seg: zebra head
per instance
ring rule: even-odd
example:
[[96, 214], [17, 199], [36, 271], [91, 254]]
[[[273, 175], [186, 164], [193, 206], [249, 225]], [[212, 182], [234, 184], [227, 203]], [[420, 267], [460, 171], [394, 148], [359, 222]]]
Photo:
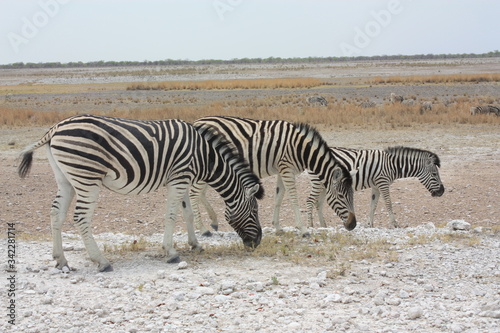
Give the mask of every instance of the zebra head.
[[354, 211], [354, 192], [352, 184], [352, 176], [345, 167], [338, 165], [333, 170], [328, 180], [329, 186], [325, 187], [327, 188], [326, 198], [329, 205], [343, 221], [344, 227], [348, 230], [353, 230], [357, 224], [356, 217]]
[[445, 190], [444, 186], [441, 181], [439, 173], [440, 163], [439, 157], [435, 154], [427, 151], [422, 151], [425, 155], [424, 164], [418, 176], [418, 178], [422, 184], [426, 187], [433, 197], [437, 197], [442, 196]]
[[257, 199], [261, 199], [264, 195], [264, 191], [259, 179], [251, 170], [249, 166], [238, 153], [237, 148], [215, 129], [208, 126], [198, 126], [197, 130], [211, 146], [214, 151], [209, 155], [207, 165], [209, 170], [206, 179], [207, 183], [213, 187], [222, 197], [226, 204], [225, 218], [242, 239], [245, 246], [254, 248], [259, 245], [262, 237], [262, 231], [259, 220]]
[[262, 230], [259, 222], [258, 211], [258, 206], [257, 199], [262, 199], [264, 194], [263, 189], [256, 176], [257, 184], [250, 187], [246, 187], [243, 192], [241, 198], [236, 206], [228, 204], [226, 205], [225, 218], [242, 239], [244, 245], [251, 248], [255, 248], [260, 244], [262, 237]]

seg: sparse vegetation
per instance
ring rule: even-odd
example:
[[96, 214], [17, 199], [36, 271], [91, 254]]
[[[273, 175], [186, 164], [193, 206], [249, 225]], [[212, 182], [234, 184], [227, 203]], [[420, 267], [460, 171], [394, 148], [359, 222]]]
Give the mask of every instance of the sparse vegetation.
[[244, 248], [240, 242], [236, 242], [229, 245], [209, 246], [199, 255], [211, 258], [234, 256], [268, 257], [277, 258], [299, 264], [330, 265], [337, 267], [335, 275], [343, 275], [348, 268], [348, 260], [360, 260], [367, 259], [374, 260], [397, 261], [397, 254], [394, 250], [390, 249], [391, 245], [384, 239], [379, 239], [373, 240], [352, 235], [348, 233], [330, 233], [323, 231], [314, 234], [309, 238], [299, 238], [295, 232], [286, 232], [280, 235], [270, 234], [266, 234], [263, 238], [261, 244], [253, 251]]
[[250, 79], [228, 80], [216, 80], [194, 81], [177, 81], [155, 82], [147, 82], [132, 84], [127, 87], [127, 90], [224, 90], [247, 89], [292, 89], [317, 87], [329, 84], [327, 81], [311, 78], [275, 78], [271, 79]]
[[118, 245], [114, 244], [112, 245], [104, 244], [104, 252], [116, 254], [122, 254], [130, 252], [138, 252], [145, 251], [148, 246], [149, 246], [149, 242], [142, 237], [138, 240], [134, 240], [131, 242], [126, 243]]

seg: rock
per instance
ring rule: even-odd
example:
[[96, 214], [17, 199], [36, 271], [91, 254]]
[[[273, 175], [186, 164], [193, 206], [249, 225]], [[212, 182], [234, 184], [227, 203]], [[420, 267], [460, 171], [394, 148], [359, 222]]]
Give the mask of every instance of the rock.
[[188, 263], [186, 261], [182, 261], [177, 265], [177, 269], [180, 270], [186, 269], [188, 267]]
[[466, 231], [470, 230], [471, 226], [470, 223], [467, 222], [463, 220], [453, 220], [449, 222], [448, 221], [447, 228], [454, 231], [460, 230], [461, 231]]
[[196, 288], [195, 292], [200, 294], [203, 295], [213, 295], [215, 294], [215, 290], [213, 288], [209, 287], [200, 286]]
[[413, 307], [408, 310], [408, 317], [410, 320], [414, 320], [419, 318], [423, 315], [423, 311], [422, 308], [418, 307]]

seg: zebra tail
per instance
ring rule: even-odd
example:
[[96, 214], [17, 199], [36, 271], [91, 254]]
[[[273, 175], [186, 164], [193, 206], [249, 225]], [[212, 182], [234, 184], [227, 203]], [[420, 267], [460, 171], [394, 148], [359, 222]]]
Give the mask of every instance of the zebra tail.
[[21, 178], [26, 178], [28, 175], [31, 169], [33, 158], [33, 152], [32, 150], [22, 154], [22, 158], [21, 162], [18, 167], [18, 173]]
[[31, 144], [24, 148], [20, 154], [21, 162], [18, 167], [18, 173], [21, 178], [25, 178], [29, 175], [31, 168], [33, 160], [33, 156], [34, 150], [38, 149], [48, 143], [49, 143], [55, 132], [58, 124], [52, 127], [40, 140]]

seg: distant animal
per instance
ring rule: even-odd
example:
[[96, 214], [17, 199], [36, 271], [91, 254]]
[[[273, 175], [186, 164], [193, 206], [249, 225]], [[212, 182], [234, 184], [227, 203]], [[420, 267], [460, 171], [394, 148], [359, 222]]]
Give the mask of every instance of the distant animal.
[[396, 95], [395, 93], [391, 93], [390, 98], [390, 102], [394, 104], [395, 103], [402, 103], [404, 101], [404, 97], [400, 95]]
[[366, 101], [364, 102], [363, 102], [359, 105], [363, 108], [373, 108], [377, 106], [378, 105], [374, 102], [370, 101]]
[[[222, 134], [238, 148], [240, 154], [259, 178], [277, 175], [277, 184], [273, 217], [272, 222], [278, 232], [281, 230], [279, 216], [279, 212], [286, 190], [291, 201], [295, 217], [295, 224], [303, 236], [310, 235], [302, 221], [298, 203], [298, 195], [294, 176], [306, 170], [316, 175], [316, 179], [326, 188], [327, 202], [342, 220], [346, 229], [351, 231], [356, 225], [356, 219], [353, 207], [352, 177], [345, 167], [338, 162], [317, 130], [306, 124], [275, 120], [268, 121], [226, 116], [210, 116], [196, 120], [193, 125], [199, 129], [208, 127]], [[197, 201], [195, 197], [192, 201], [195, 220], [202, 234], [209, 230], [202, 224], [198, 211]], [[212, 219], [212, 228], [218, 230], [218, 222], [212, 218], [216, 215], [206, 201], [203, 201]], [[193, 193], [204, 193], [203, 186], [194, 185]]]
[[492, 105], [484, 105], [486, 106], [481, 106], [471, 107], [470, 110], [471, 115], [482, 114], [495, 114], [496, 116], [500, 116], [500, 107]]
[[[388, 148], [384, 150], [361, 150], [331, 147], [331, 150], [338, 161], [350, 170], [358, 170], [353, 177], [353, 187], [356, 191], [367, 188], [372, 188], [371, 206], [368, 225], [373, 228], [374, 215], [380, 194], [384, 200], [393, 227], [398, 227], [392, 208], [389, 187], [396, 179], [412, 177], [417, 177], [433, 196], [441, 196], [445, 191], [439, 175], [440, 160], [437, 155], [429, 151], [400, 146]], [[324, 189], [314, 175], [309, 174], [312, 182], [311, 192], [307, 200], [307, 210], [309, 225], [313, 226], [313, 206], [317, 209], [320, 225], [326, 227], [322, 213], [324, 197]]]
[[[58, 190], [50, 211], [53, 240], [53, 256], [57, 263], [56, 267], [62, 269], [69, 266], [63, 251], [61, 229], [72, 200], [76, 195], [76, 205], [73, 219], [80, 233], [91, 260], [97, 263], [99, 271], [112, 271], [112, 265], [101, 253], [92, 235], [91, 222], [100, 190], [103, 186], [120, 194], [136, 194], [153, 192], [164, 185], [167, 189], [167, 196], [163, 245], [168, 262], [178, 262], [179, 258], [173, 244], [173, 232], [180, 205], [187, 221], [192, 217], [189, 189], [192, 182], [204, 181], [211, 185], [223, 198], [226, 204], [226, 215], [229, 223], [241, 237], [245, 245], [255, 247], [260, 243], [262, 232], [258, 217], [257, 198], [263, 197], [263, 190], [257, 176], [251, 172], [248, 166], [235, 152], [236, 148], [221, 136], [210, 130], [198, 131], [190, 124], [180, 120], [146, 121], [87, 115], [79, 115], [64, 120], [56, 124], [38, 141], [28, 146], [23, 150], [18, 172], [22, 178], [27, 176], [31, 168], [34, 150], [46, 145], [48, 158], [58, 185]], [[192, 247], [199, 248], [194, 232], [188, 231], [189, 243]]]
[[411, 99], [406, 99], [402, 101], [401, 104], [407, 106], [413, 106], [415, 104], [415, 100]]
[[431, 111], [432, 109], [432, 102], [428, 101], [423, 101], [425, 102], [422, 102], [420, 107], [420, 111]]
[[312, 97], [308, 97], [307, 100], [308, 103], [314, 105], [327, 106], [328, 104], [327, 100], [324, 97], [320, 96], [310, 96]]

